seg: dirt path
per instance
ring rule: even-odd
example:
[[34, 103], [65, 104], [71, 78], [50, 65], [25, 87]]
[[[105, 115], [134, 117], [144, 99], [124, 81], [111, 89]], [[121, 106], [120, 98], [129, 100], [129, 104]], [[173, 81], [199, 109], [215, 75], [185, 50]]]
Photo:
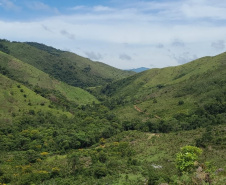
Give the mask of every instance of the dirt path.
[[134, 105], [134, 108], [139, 112], [144, 112], [138, 107], [136, 106], [138, 105]]
[[[139, 112], [143, 113], [145, 111], [143, 111], [136, 105], [134, 105], [134, 109], [138, 111]], [[157, 115], [155, 115], [155, 118], [160, 119], [162, 118]], [[146, 112], [145, 113], [146, 115], [150, 115]]]
[[159, 137], [160, 135], [161, 134], [151, 133], [147, 133], [146, 135], [148, 136], [148, 140], [155, 136]]

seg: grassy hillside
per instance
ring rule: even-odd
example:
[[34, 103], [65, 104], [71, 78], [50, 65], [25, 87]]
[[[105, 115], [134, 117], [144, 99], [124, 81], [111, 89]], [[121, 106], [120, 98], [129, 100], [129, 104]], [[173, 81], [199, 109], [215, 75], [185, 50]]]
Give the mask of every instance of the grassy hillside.
[[[13, 43], [1, 40], [0, 47], [0, 184], [25, 185], [38, 184], [42, 185], [53, 184], [79, 184], [89, 185], [98, 184], [127, 185], [156, 185], [164, 183], [175, 185], [225, 184], [226, 176], [226, 136], [226, 53], [213, 57], [205, 57], [180, 66], [160, 69], [153, 69], [125, 78], [125, 73], [97, 62], [92, 62], [74, 54], [36, 43]], [[86, 91], [55, 79], [55, 77], [71, 84], [89, 88], [102, 101], [100, 102]], [[110, 81], [115, 81], [104, 86], [93, 87]]]
[[7, 53], [21, 60], [22, 61], [32, 65], [57, 79], [65, 82], [73, 86], [82, 87], [82, 88], [101, 85], [111, 82], [115, 80], [130, 76], [135, 73], [117, 69], [102, 63], [98, 62], [94, 62], [86, 58], [84, 58], [73, 53], [63, 51], [55, 49], [51, 47], [46, 46], [42, 44], [27, 42], [29, 43], [9, 42], [1, 39], [0, 44], [0, 50]]
[[68, 85], [65, 83], [54, 79], [54, 78], [38, 69], [15, 58], [7, 54], [0, 51], [0, 68], [2, 72], [0, 72], [15, 80], [27, 85], [28, 86], [38, 93], [43, 94], [43, 93], [47, 93], [49, 97], [49, 98], [58, 100], [57, 99], [56, 94], [60, 94], [62, 96], [66, 98], [66, 100], [79, 104], [83, 104], [92, 103], [93, 101], [97, 102], [96, 98], [90, 94], [86, 91], [81, 89], [82, 88], [75, 87]]
[[52, 109], [51, 106], [51, 102], [47, 99], [37, 94], [25, 86], [6, 77], [1, 74], [0, 75], [0, 108], [1, 106], [0, 113], [0, 117], [1, 127], [6, 124], [12, 124], [13, 117], [15, 117], [21, 115], [31, 115], [35, 112], [43, 111], [44, 112], [49, 112], [56, 115], [65, 115], [71, 117], [73, 116], [71, 114], [67, 112], [63, 112], [62, 110]]
[[106, 95], [112, 99], [112, 101], [107, 102], [118, 114], [122, 119], [129, 120], [139, 117], [145, 119], [154, 118], [162, 118], [167, 119], [179, 114], [189, 115], [193, 113], [198, 109], [202, 108], [206, 109], [208, 105], [213, 104], [218, 105], [225, 109], [226, 97], [226, 53], [224, 53], [214, 57], [205, 57], [180, 66], [160, 69], [153, 69], [137, 74], [133, 76], [116, 82], [106, 86], [102, 91]]

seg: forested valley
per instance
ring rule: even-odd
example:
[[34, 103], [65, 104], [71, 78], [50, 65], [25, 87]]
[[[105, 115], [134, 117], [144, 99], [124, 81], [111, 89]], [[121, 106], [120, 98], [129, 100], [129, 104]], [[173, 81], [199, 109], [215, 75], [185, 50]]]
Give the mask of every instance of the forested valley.
[[72, 53], [56, 49], [43, 44], [27, 42], [12, 42], [2, 39], [0, 45], [0, 185], [59, 185], [71, 185], [82, 184], [86, 185], [101, 184], [124, 185], [187, 184], [214, 184], [221, 185], [226, 182], [226, 53], [211, 57], [204, 57], [179, 66], [159, 69], [152, 69], [139, 73], [120, 70], [99, 62], [95, 62]]

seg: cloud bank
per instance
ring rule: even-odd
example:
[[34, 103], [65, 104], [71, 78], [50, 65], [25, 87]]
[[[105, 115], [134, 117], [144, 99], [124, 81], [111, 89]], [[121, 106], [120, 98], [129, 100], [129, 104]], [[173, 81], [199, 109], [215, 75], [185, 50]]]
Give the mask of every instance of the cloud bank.
[[[99, 60], [113, 66], [124, 69], [135, 68], [142, 66], [147, 67], [153, 66], [160, 67], [172, 66], [185, 63], [202, 56], [211, 55], [215, 55], [224, 51], [225, 47], [226, 29], [226, 2], [217, 0], [177, 0], [171, 1], [167, 0], [161, 1], [140, 1], [136, 0], [130, 1], [111, 1], [107, 4], [96, 4], [92, 5], [82, 4], [76, 4], [64, 8], [36, 1], [31, 3], [27, 6], [17, 5], [16, 2], [7, 0], [0, 0], [0, 10], [14, 9], [15, 11], [25, 10], [29, 13], [29, 9], [35, 11], [38, 16], [30, 20], [23, 17], [17, 21], [13, 16], [9, 21], [0, 17], [0, 33], [2, 38], [19, 41], [35, 41], [51, 45], [60, 49], [67, 48], [76, 53], [94, 60]], [[40, 17], [38, 13], [44, 11], [49, 13]]]

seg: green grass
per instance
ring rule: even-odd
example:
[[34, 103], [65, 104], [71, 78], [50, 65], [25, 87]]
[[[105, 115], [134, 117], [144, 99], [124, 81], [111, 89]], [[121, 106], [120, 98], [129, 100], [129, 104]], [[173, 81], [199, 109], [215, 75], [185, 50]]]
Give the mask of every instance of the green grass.
[[[153, 175], [158, 176], [159, 183], [164, 183], [163, 177], [170, 179], [176, 178], [184, 184], [184, 178], [195, 180], [195, 172], [188, 175], [180, 176], [175, 165], [176, 154], [180, 151], [181, 147], [188, 145], [203, 147], [203, 152], [198, 164], [206, 168], [203, 170], [211, 170], [212, 184], [222, 184], [226, 177], [225, 119], [226, 97], [226, 53], [213, 57], [205, 57], [181, 66], [150, 70], [125, 78], [126, 74], [101, 63], [89, 61], [74, 54], [62, 51], [36, 43], [12, 43], [4, 41], [0, 41], [4, 46], [0, 46], [11, 55], [0, 52], [0, 121], [1, 127], [0, 136], [1, 145], [4, 150], [0, 152], [0, 182], [7, 182], [7, 177], [11, 180], [11, 184], [29, 184], [36, 183], [44, 185], [49, 184], [90, 184], [137, 185], [144, 184]], [[76, 85], [85, 83], [82, 87], [89, 87], [93, 85], [100, 85], [118, 79], [122, 79], [107, 85], [102, 90], [102, 94], [97, 94], [100, 87], [90, 87], [89, 91], [93, 91], [99, 96], [107, 97], [103, 105], [94, 103], [98, 100], [86, 91], [57, 80], [54, 77]], [[206, 167], [205, 162], [212, 163], [212, 170]], [[104, 105], [108, 105], [112, 109], [111, 113]], [[221, 168], [225, 170], [220, 173], [214, 173]], [[53, 104], [59, 96], [60, 103]], [[154, 132], [172, 132], [170, 133], [151, 133], [147, 130]], [[161, 169], [152, 169], [158, 165]], [[195, 110], [204, 111], [198, 114]], [[48, 152], [48, 155], [42, 155], [43, 152]], [[74, 115], [65, 111], [70, 110]], [[20, 60], [12, 56], [17, 56]], [[141, 132], [133, 129], [145, 131]], [[182, 131], [184, 129], [191, 131]], [[92, 77], [92, 81], [88, 82]]]
[[86, 58], [82, 57], [70, 52], [66, 52], [55, 49], [41, 44], [35, 43], [23, 43], [15, 42], [1, 41], [1, 44], [9, 50], [10, 55], [39, 69], [59, 80], [67, 83], [74, 86], [85, 88], [93, 86], [103, 85], [109, 82], [129, 76], [135, 73], [133, 72], [123, 71], [99, 62], [94, 62]]
[[28, 114], [30, 110], [32, 110], [36, 112], [41, 111], [54, 113], [52, 114], [57, 115], [65, 115], [69, 117], [73, 117], [72, 116], [71, 114], [67, 112], [63, 112], [62, 110], [58, 110], [48, 107], [52, 104], [51, 103], [48, 99], [44, 98], [41, 96], [32, 91], [25, 86], [6, 77], [0, 74], [0, 108], [1, 106], [0, 113], [0, 119], [2, 123], [12, 123], [12, 118], [19, 115]]
[[33, 87], [37, 86], [44, 89], [59, 91], [67, 100], [78, 104], [86, 104], [94, 102], [98, 102], [96, 98], [86, 91], [80, 88], [71, 86], [66, 84], [66, 83], [59, 81], [55, 79], [49, 75], [34, 67], [19, 60], [0, 51], [0, 55], [1, 67], [5, 67], [9, 72], [9, 76], [15, 80], [30, 85], [32, 85]]
[[[139, 117], [143, 118], [156, 116], [163, 118], [167, 118], [172, 116], [181, 112], [187, 114], [191, 113], [199, 107], [209, 103], [213, 103], [222, 96], [222, 101], [225, 102], [224, 96], [226, 89], [226, 66], [225, 62], [226, 57], [226, 53], [222, 54], [214, 57], [205, 57], [177, 67], [169, 67], [161, 69], [152, 69], [135, 75], [122, 80], [120, 80], [105, 87], [102, 91], [113, 99], [120, 100], [124, 103], [114, 109], [114, 111], [120, 118], [125, 120]], [[134, 109], [134, 105], [137, 105], [145, 114], [140, 113]], [[179, 101], [183, 101], [185, 103], [178, 105]]]

